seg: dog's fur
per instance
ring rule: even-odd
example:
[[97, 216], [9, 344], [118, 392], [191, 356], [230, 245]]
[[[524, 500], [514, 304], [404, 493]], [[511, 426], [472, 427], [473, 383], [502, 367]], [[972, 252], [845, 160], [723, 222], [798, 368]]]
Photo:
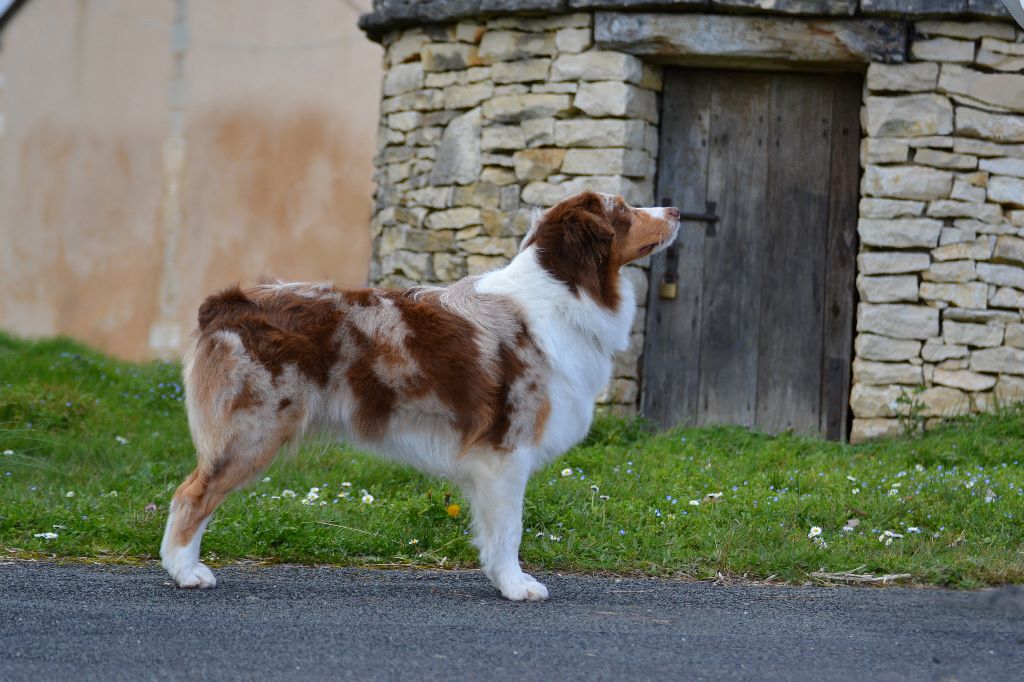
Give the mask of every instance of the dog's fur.
[[613, 352], [626, 348], [635, 310], [634, 292], [628, 279], [620, 276], [621, 266], [671, 244], [678, 231], [678, 211], [673, 208], [633, 209], [618, 197], [586, 193], [568, 198], [542, 215], [523, 240], [519, 253], [507, 267], [446, 287], [419, 287], [403, 291], [339, 290], [327, 284], [270, 284], [244, 289], [233, 287], [208, 298], [199, 309], [198, 326], [185, 360], [186, 406], [199, 464], [175, 492], [160, 552], [164, 566], [181, 587], [212, 587], [216, 581], [211, 571], [199, 561], [200, 540], [212, 513], [225, 496], [257, 476], [284, 446], [311, 432], [323, 433], [456, 482], [470, 501], [474, 535], [484, 573], [507, 599], [546, 599], [547, 588], [522, 571], [518, 562], [524, 489], [530, 473], [565, 452], [587, 434], [597, 395], [610, 378]]

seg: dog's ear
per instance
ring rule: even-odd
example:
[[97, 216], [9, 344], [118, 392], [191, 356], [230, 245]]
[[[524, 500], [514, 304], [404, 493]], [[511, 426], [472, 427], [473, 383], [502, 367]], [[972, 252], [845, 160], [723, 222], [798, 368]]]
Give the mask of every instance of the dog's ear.
[[537, 245], [538, 260], [542, 267], [558, 280], [566, 284], [574, 293], [579, 294], [581, 289], [596, 300], [604, 301], [610, 297], [609, 265], [615, 231], [607, 216], [604, 199], [597, 194], [588, 192], [567, 199], [548, 211], [524, 246]]

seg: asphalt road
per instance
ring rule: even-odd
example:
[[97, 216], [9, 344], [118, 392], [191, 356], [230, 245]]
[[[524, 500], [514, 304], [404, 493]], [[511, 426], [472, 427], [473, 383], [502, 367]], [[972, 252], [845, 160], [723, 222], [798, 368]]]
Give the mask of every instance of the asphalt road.
[[159, 567], [132, 568], [9, 562], [0, 564], [0, 680], [103, 679], [385, 679], [562, 680], [567, 679], [796, 680], [1024, 680], [1024, 587], [970, 593], [918, 589], [724, 586], [645, 579], [622, 579], [540, 574], [553, 595], [547, 603], [512, 603], [502, 600], [478, 573], [368, 570], [284, 566], [220, 568], [216, 589], [199, 591], [175, 589]]

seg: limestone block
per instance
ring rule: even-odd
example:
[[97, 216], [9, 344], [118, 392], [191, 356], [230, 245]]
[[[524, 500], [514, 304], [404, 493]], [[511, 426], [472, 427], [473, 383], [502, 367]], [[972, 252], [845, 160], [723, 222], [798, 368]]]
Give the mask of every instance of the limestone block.
[[864, 418], [891, 417], [897, 416], [899, 407], [895, 402], [906, 389], [895, 386], [875, 386], [855, 383], [851, 391], [850, 406], [855, 417]]
[[513, 156], [515, 163], [515, 171], [517, 179], [523, 181], [542, 180], [561, 169], [567, 150], [556, 148], [537, 148], [518, 151]]
[[941, 340], [933, 338], [927, 340], [921, 350], [921, 357], [928, 362], [940, 362], [954, 358], [964, 358], [969, 356], [969, 350], [966, 345], [944, 344]]
[[868, 360], [885, 361], [890, 362], [910, 360], [919, 357], [921, 349], [921, 342], [915, 340], [897, 339], [871, 334], [858, 334], [855, 340], [855, 350], [858, 357]]
[[882, 303], [906, 301], [918, 301], [918, 286], [917, 277], [913, 275], [879, 276], [870, 276], [860, 275], [857, 279], [857, 287], [862, 300], [872, 303]]
[[383, 257], [381, 267], [382, 273], [388, 275], [395, 275], [404, 277], [415, 282], [421, 282], [430, 280], [431, 255], [427, 253], [404, 251], [396, 251]]
[[953, 131], [953, 108], [948, 98], [933, 93], [892, 97], [868, 96], [863, 111], [863, 128], [869, 137], [914, 137], [932, 135], [945, 135]]
[[570, 104], [570, 96], [565, 94], [550, 94], [530, 93], [519, 95], [509, 95], [493, 98], [483, 104], [483, 113], [485, 118], [504, 122], [521, 121], [529, 119], [551, 117], [569, 110]]
[[523, 95], [531, 92], [530, 86], [522, 83], [510, 83], [506, 84], [496, 85], [494, 89], [494, 96], [497, 97], [512, 95]]
[[501, 189], [497, 184], [484, 181], [478, 182], [456, 187], [453, 192], [452, 205], [458, 207], [463, 206], [477, 208], [498, 208]]
[[651, 159], [645, 152], [620, 149], [574, 149], [566, 150], [564, 161], [561, 168], [562, 172], [583, 175], [615, 175], [619, 174], [631, 177], [642, 177], [648, 174], [651, 167]]
[[1024, 265], [1024, 239], [1016, 236], [1004, 235], [997, 237], [992, 259], [1001, 263], [1011, 263], [1020, 265]]
[[424, 69], [422, 63], [409, 63], [392, 66], [385, 75], [382, 87], [382, 92], [385, 97], [401, 94], [422, 88], [424, 79]]
[[388, 125], [391, 129], [404, 132], [410, 131], [418, 127], [422, 119], [422, 113], [412, 111], [408, 112], [401, 112], [388, 115]]
[[871, 196], [918, 200], [942, 199], [948, 196], [952, 185], [953, 174], [948, 171], [916, 166], [886, 166], [868, 165], [865, 171], [862, 183], [863, 193]]
[[974, 347], [994, 347], [1000, 345], [1003, 339], [1003, 327], [996, 325], [963, 323], [945, 319], [943, 323], [943, 336], [945, 343], [953, 345], [966, 345]]
[[577, 92], [578, 88], [578, 84], [573, 82], [554, 82], [546, 81], [532, 84], [529, 92], [538, 93], [573, 94]]
[[488, 81], [462, 85], [453, 85], [445, 89], [444, 100], [444, 106], [450, 109], [458, 109], [474, 107], [493, 96], [495, 87]]
[[900, 252], [881, 251], [860, 253], [857, 258], [857, 271], [865, 275], [886, 274], [894, 274], [910, 272], [917, 272], [925, 270], [929, 267], [930, 259], [927, 253], [915, 252]]
[[642, 61], [637, 57], [619, 52], [596, 50], [592, 50], [578, 54], [563, 54], [556, 58], [551, 68], [551, 80], [556, 81], [618, 81], [635, 84], [640, 84], [643, 74]]
[[1018, 323], [1007, 324], [1005, 331], [1005, 337], [1004, 341], [1006, 345], [1018, 348], [1024, 349], [1024, 324]]
[[867, 88], [872, 91], [905, 92], [925, 92], [934, 90], [938, 79], [939, 65], [931, 62], [904, 64], [888, 64], [874, 63], [870, 64], [867, 73]]
[[873, 440], [896, 437], [903, 433], [903, 428], [898, 419], [866, 418], [855, 418], [852, 424], [850, 438], [850, 444], [860, 444]]
[[971, 352], [970, 370], [978, 372], [983, 372], [1024, 375], [1024, 350], [1007, 346], [978, 350]]
[[642, 121], [613, 119], [567, 119], [554, 122], [554, 137], [556, 145], [562, 147], [623, 147], [635, 149], [644, 145], [646, 125]]
[[932, 264], [930, 268], [922, 273], [922, 279], [926, 281], [937, 282], [945, 282], [962, 283], [971, 281], [977, 278], [977, 273], [974, 261], [965, 260], [963, 261], [953, 261], [937, 262]]
[[430, 173], [429, 180], [432, 185], [467, 184], [476, 181], [479, 177], [482, 168], [481, 149], [481, 109], [478, 107], [452, 119], [446, 127], [441, 139], [434, 165]]
[[937, 88], [942, 92], [963, 96], [984, 106], [993, 106], [1015, 111], [1024, 111], [1024, 75], [1005, 73], [988, 73], [952, 64], [943, 64]]
[[421, 59], [425, 72], [437, 72], [461, 70], [473, 66], [477, 66], [486, 63], [480, 54], [477, 46], [463, 43], [432, 43], [423, 47], [421, 51]]
[[1000, 287], [990, 296], [989, 305], [993, 307], [1015, 309], [1019, 310], [1024, 309], [1024, 291], [1007, 287]]
[[899, 339], [924, 339], [939, 336], [939, 312], [935, 308], [902, 304], [882, 304], [860, 303], [858, 307], [857, 332], [868, 332]]
[[916, 385], [923, 383], [922, 366], [904, 363], [875, 362], [856, 359], [853, 364], [853, 381], [860, 384], [871, 385], [889, 385], [893, 384]]
[[1000, 375], [996, 383], [995, 392], [996, 399], [1003, 405], [1007, 405], [1024, 401], [1024, 378], [1008, 375]]
[[1018, 73], [1024, 70], [1024, 57], [1017, 57], [1001, 53], [993, 52], [982, 47], [977, 53], [975, 61], [979, 65], [1001, 71]]
[[996, 377], [967, 370], [950, 370], [937, 367], [934, 371], [932, 379], [933, 383], [972, 392], [990, 390], [996, 383]]
[[453, 282], [458, 280], [466, 275], [466, 263], [465, 258], [453, 254], [445, 253], [434, 253], [432, 256], [433, 271], [436, 278], [442, 282]]
[[910, 52], [913, 59], [920, 61], [968, 63], [974, 60], [975, 45], [973, 41], [967, 40], [960, 40], [942, 37], [928, 40], [917, 40], [912, 43]]
[[932, 251], [931, 255], [934, 260], [942, 261], [970, 259], [975, 260], [985, 260], [991, 257], [994, 246], [994, 240], [984, 236], [975, 240], [950, 244], [938, 247]]
[[989, 200], [994, 202], [1019, 206], [1024, 206], [1024, 179], [1014, 178], [1001, 176], [997, 176], [990, 179], [988, 189], [988, 196]]
[[489, 30], [484, 34], [479, 47], [479, 54], [481, 58], [494, 62], [509, 61], [537, 56], [555, 56], [558, 51], [554, 33], [529, 33], [506, 30]]
[[444, 208], [450, 206], [452, 195], [452, 187], [425, 187], [423, 188], [409, 191], [405, 195], [407, 205], [434, 208]]
[[467, 273], [471, 276], [483, 274], [503, 267], [508, 264], [508, 259], [502, 256], [469, 255], [466, 259], [467, 267]]
[[557, 183], [551, 182], [531, 182], [524, 187], [522, 194], [523, 202], [540, 206], [551, 206], [570, 195], [584, 191], [593, 191], [622, 195], [628, 203], [639, 206], [650, 205], [653, 201], [653, 191], [650, 182], [637, 182], [621, 176], [578, 176], [565, 180], [561, 180]]
[[977, 263], [978, 274], [983, 281], [1000, 286], [1007, 286], [1017, 288], [1024, 289], [1024, 268], [1012, 265], [981, 263]]
[[959, 170], [974, 170], [978, 165], [978, 161], [977, 157], [931, 149], [919, 149], [915, 152], [914, 159], [915, 163], [929, 166]]
[[571, 28], [567, 27], [557, 31], [555, 39], [557, 49], [562, 53], [578, 53], [589, 48], [592, 44], [592, 33], [591, 29], [587, 27], [581, 28]]
[[956, 178], [950, 195], [952, 199], [977, 203], [982, 203], [986, 200], [987, 194], [986, 189], [975, 185], [960, 178]]
[[492, 77], [495, 83], [522, 83], [540, 81], [545, 81], [548, 77], [552, 61], [548, 58], [536, 58], [515, 61], [495, 63], [492, 67]]
[[924, 218], [914, 218], [887, 220], [861, 218], [858, 222], [858, 233], [863, 244], [874, 246], [901, 248], [920, 247], [931, 248], [937, 246], [942, 225], [940, 221]]
[[423, 46], [430, 43], [430, 38], [419, 29], [414, 28], [402, 32], [399, 38], [387, 46], [386, 55], [388, 63], [392, 66], [405, 62], [419, 59], [421, 50]]
[[639, 118], [655, 124], [658, 120], [657, 99], [655, 92], [624, 83], [613, 81], [591, 82], [581, 84], [573, 102], [574, 106], [590, 116], [611, 116]]
[[909, 157], [909, 146], [906, 140], [898, 138], [864, 138], [861, 143], [861, 157], [862, 165], [873, 163], [905, 163]]
[[508, 259], [513, 258], [518, 251], [519, 240], [513, 237], [504, 237], [479, 236], [460, 241], [460, 246], [466, 253], [490, 256], [502, 256]]
[[988, 287], [984, 282], [952, 283], [922, 282], [920, 286], [920, 297], [925, 300], [932, 301], [944, 301], [963, 308], [986, 308], [988, 297]]
[[638, 388], [636, 382], [628, 379], [616, 378], [611, 381], [597, 398], [597, 402], [604, 403], [628, 404], [635, 403], [638, 395]]
[[524, 139], [526, 146], [530, 148], [544, 146], [549, 146], [554, 144], [554, 133], [555, 119], [551, 118], [525, 119], [520, 125], [524, 135]]
[[[1024, 178], [1024, 158], [990, 158], [988, 159], [982, 159], [979, 164], [979, 169], [998, 175], [1012, 176], [1020, 178]], [[1024, 80], [1024, 75], [1021, 79]]]
[[455, 39], [461, 42], [465, 42], [469, 43], [478, 44], [486, 30], [486, 28], [478, 23], [467, 21], [457, 23], [455, 31]]
[[472, 225], [479, 225], [481, 221], [481, 212], [479, 208], [471, 207], [460, 207], [434, 212], [427, 216], [424, 223], [428, 228], [439, 230], [463, 228]]
[[995, 324], [1003, 326], [1007, 323], [1020, 321], [1020, 315], [1006, 311], [985, 309], [983, 310], [972, 310], [956, 308], [948, 308], [943, 311], [943, 319], [961, 322], [965, 322], [987, 324]]
[[417, 229], [404, 225], [384, 228], [380, 238], [381, 253], [391, 253], [402, 249], [416, 252], [429, 251], [445, 251], [451, 249], [454, 245], [454, 233], [446, 230]]
[[919, 216], [924, 212], [925, 202], [916, 201], [872, 198], [866, 197], [860, 199], [859, 210], [861, 218], [871, 218], [888, 219], [902, 217], [912, 217]]
[[987, 21], [982, 22], [942, 21], [920, 21], [915, 23], [915, 30], [919, 33], [926, 36], [941, 36], [971, 40], [976, 40], [980, 38], [995, 38], [1011, 41], [1015, 39], [1015, 32], [1012, 23]]
[[483, 128], [482, 132], [481, 149], [485, 151], [506, 150], [519, 150], [525, 148], [525, 139], [521, 125], [491, 125]]
[[956, 134], [972, 137], [980, 137], [996, 142], [1024, 142], [1024, 116], [1009, 114], [990, 113], [962, 106], [958, 106], [955, 112], [955, 126]]
[[937, 218], [960, 217], [971, 218], [989, 223], [997, 223], [1002, 221], [1002, 209], [997, 205], [989, 203], [984, 204], [947, 200], [939, 200], [930, 202], [926, 211], [926, 215]]
[[972, 404], [967, 394], [960, 390], [944, 386], [935, 386], [924, 391], [919, 398], [924, 405], [922, 415], [926, 417], [939, 417], [946, 418], [968, 414], [971, 410]]

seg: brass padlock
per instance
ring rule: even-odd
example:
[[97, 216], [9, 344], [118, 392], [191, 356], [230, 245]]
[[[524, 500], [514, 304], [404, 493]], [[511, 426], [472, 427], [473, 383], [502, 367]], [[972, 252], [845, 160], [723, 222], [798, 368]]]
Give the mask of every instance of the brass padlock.
[[659, 295], [661, 299], [669, 300], [676, 299], [678, 291], [678, 286], [676, 282], [662, 281], [659, 287]]

